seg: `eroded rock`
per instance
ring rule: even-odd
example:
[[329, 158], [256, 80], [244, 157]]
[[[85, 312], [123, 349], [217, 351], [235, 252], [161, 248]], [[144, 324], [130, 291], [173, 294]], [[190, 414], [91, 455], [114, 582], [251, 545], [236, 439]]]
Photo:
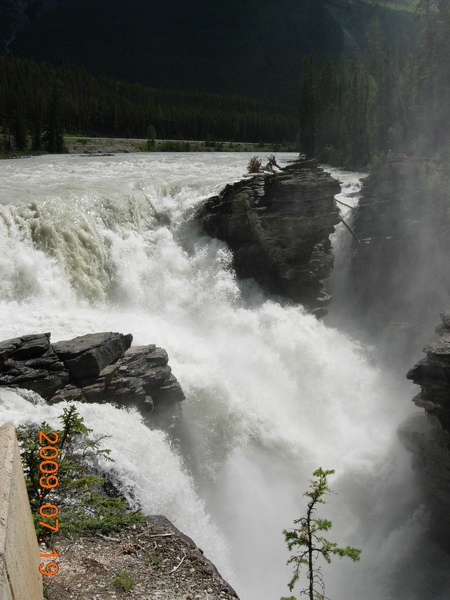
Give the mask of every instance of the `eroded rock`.
[[235, 270], [239, 278], [252, 278], [267, 291], [303, 304], [318, 315], [325, 314], [329, 299], [322, 282], [332, 271], [333, 261], [329, 236], [340, 219], [334, 197], [340, 190], [339, 183], [319, 167], [316, 161], [302, 161], [286, 167], [282, 173], [268, 174], [256, 174], [250, 178], [225, 187], [221, 194], [208, 200], [197, 215], [204, 229], [210, 235], [226, 242], [233, 253]]

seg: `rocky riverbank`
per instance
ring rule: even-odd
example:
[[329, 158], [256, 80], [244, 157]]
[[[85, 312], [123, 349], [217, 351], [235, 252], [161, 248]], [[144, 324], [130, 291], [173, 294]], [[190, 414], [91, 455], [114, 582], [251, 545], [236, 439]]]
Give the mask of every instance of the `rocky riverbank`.
[[[119, 153], [131, 153], [148, 151], [147, 139], [135, 138], [101, 138], [66, 136], [64, 140], [68, 154], [77, 154], [89, 156], [105, 155]], [[293, 152], [292, 144], [276, 145], [242, 142], [213, 143], [199, 140], [182, 141], [178, 140], [161, 140], [156, 140], [152, 152], [168, 151], [212, 152], [216, 151], [227, 152], [248, 152], [263, 153], [279, 151]]]
[[330, 236], [340, 219], [339, 212], [334, 197], [340, 190], [339, 183], [320, 168], [316, 161], [299, 161], [277, 172], [258, 173], [232, 185], [226, 186], [219, 196], [209, 199], [200, 210], [197, 217], [206, 233], [226, 242], [233, 253], [234, 267], [239, 278], [252, 278], [269, 293], [285, 297], [294, 302], [302, 303], [318, 316], [322, 316], [330, 299], [321, 281], [331, 273], [333, 265]]

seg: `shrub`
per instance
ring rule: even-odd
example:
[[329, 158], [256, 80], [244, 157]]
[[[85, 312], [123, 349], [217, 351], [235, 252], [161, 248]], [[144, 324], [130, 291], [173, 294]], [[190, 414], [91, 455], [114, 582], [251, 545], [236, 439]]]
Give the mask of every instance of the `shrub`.
[[125, 570], [116, 574], [113, 581], [113, 585], [117, 588], [121, 589], [125, 591], [130, 591], [136, 585], [134, 580], [130, 574]]

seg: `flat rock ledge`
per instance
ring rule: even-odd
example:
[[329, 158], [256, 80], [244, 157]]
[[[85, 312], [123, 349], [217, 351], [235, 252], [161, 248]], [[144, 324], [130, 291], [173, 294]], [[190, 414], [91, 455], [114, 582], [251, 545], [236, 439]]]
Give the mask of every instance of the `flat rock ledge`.
[[258, 173], [234, 184], [226, 186], [220, 194], [207, 200], [198, 213], [197, 217], [206, 233], [227, 243], [233, 253], [234, 267], [238, 277], [242, 279], [252, 278], [269, 293], [282, 296], [294, 302], [302, 304], [319, 317], [325, 314], [330, 298], [321, 282], [331, 274], [333, 263], [330, 235], [341, 218], [334, 197], [340, 190], [339, 182], [319, 167], [316, 160], [295, 162], [278, 173]]
[[[109, 536], [84, 536], [77, 540], [72, 540], [56, 537], [48, 551], [57, 550], [59, 557], [59, 573], [45, 582], [45, 596], [47, 600], [108, 600], [124, 598], [133, 598], [147, 600], [238, 600], [236, 593], [220, 575], [215, 567], [203, 554], [192, 539], [183, 534], [164, 516], [153, 516], [140, 525], [124, 529]], [[127, 574], [131, 589], [126, 590], [118, 584], [120, 573]]]
[[412, 399], [416, 405], [424, 410], [424, 412], [413, 415], [399, 427], [399, 434], [405, 447], [413, 453], [413, 468], [417, 471], [427, 499], [427, 504], [432, 511], [433, 529], [437, 538], [446, 549], [450, 550], [450, 309], [441, 314], [442, 324], [436, 328], [439, 338], [425, 347], [426, 357], [420, 361], [408, 372], [407, 377], [421, 387], [421, 392]]
[[48, 402], [75, 401], [105, 403], [114, 403], [120, 406], [136, 406], [148, 423], [158, 426], [166, 424], [177, 416], [184, 394], [168, 363], [168, 356], [165, 350], [154, 345], [131, 347], [132, 335], [113, 332], [103, 332], [80, 336], [70, 340], [50, 343], [51, 333], [32, 334], [0, 342], [0, 386], [24, 388], [36, 392]]

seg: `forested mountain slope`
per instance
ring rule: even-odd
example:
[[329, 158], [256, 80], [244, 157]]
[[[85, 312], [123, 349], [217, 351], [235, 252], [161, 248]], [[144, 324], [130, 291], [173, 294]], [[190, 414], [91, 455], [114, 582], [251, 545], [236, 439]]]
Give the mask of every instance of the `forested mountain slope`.
[[213, 92], [295, 103], [299, 100], [304, 55], [310, 55], [320, 64], [329, 56], [337, 57], [343, 52], [363, 52], [366, 43], [365, 34], [369, 21], [377, 15], [388, 37], [394, 37], [400, 26], [410, 27], [411, 14], [356, 0], [230, 0], [226, 2], [212, 2], [208, 0], [132, 0], [52, 0], [51, 7], [44, 11], [50, 0], [22, 0], [0, 0], [4, 16], [14, 15], [17, 23], [22, 18], [22, 30], [17, 26], [1, 34], [9, 39], [8, 48], [14, 55], [49, 61], [57, 65], [78, 64], [94, 75], [105, 74], [117, 79], [159, 88]]

